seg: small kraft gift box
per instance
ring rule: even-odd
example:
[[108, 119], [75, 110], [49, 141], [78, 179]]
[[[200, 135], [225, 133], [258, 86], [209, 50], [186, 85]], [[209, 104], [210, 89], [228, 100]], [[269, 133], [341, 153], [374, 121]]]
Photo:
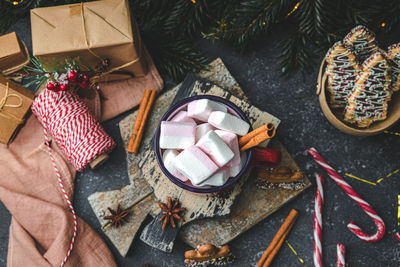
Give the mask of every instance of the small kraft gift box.
[[5, 78], [4, 76], [0, 75], [0, 142], [5, 144], [9, 144], [13, 139], [16, 135], [19, 128], [24, 122], [26, 115], [27, 115], [34, 100], [34, 94], [30, 91], [12, 81]]
[[8, 75], [12, 73], [21, 69], [30, 62], [29, 54], [27, 49], [24, 43], [20, 41], [15, 32], [12, 32], [7, 34], [0, 36], [0, 73], [4, 75]]
[[51, 62], [58, 61], [62, 62], [67, 58], [79, 58], [82, 63], [99, 72], [103, 73], [100, 80], [105, 81], [118, 80], [144, 76], [147, 71], [147, 65], [143, 53], [143, 46], [137, 25], [131, 17], [128, 0], [103, 0], [83, 3], [50, 7], [31, 9], [31, 16], [32, 42], [33, 55], [41, 61], [45, 68], [51, 66]]

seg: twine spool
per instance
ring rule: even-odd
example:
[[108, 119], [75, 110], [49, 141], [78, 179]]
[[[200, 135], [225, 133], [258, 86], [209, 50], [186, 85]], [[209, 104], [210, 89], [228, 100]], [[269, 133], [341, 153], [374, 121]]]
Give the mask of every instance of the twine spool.
[[[43, 126], [51, 135], [59, 147], [67, 158], [78, 171], [82, 171], [90, 164], [92, 168], [97, 167], [98, 163], [103, 163], [107, 157], [106, 153], [111, 151], [116, 145], [112, 138], [107, 134], [99, 123], [92, 114], [87, 106], [76, 94], [69, 92], [55, 92], [45, 89], [36, 98], [32, 106], [32, 110]], [[95, 159], [104, 159], [99, 161]]]

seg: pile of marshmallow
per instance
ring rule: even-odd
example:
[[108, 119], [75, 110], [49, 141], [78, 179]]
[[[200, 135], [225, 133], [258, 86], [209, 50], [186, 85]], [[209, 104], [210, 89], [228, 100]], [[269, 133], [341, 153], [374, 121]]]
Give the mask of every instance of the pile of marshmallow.
[[246, 153], [240, 151], [238, 140], [238, 136], [242, 136], [248, 133], [250, 125], [239, 117], [230, 112], [226, 105], [206, 99], [201, 99], [190, 102], [187, 106], [187, 110], [183, 109], [178, 112], [168, 121], [162, 121], [160, 128], [160, 148], [163, 149], [163, 164], [170, 173], [183, 182], [196, 187], [217, 186], [221, 186], [225, 184], [229, 178], [238, 175], [244, 165], [247, 158]]

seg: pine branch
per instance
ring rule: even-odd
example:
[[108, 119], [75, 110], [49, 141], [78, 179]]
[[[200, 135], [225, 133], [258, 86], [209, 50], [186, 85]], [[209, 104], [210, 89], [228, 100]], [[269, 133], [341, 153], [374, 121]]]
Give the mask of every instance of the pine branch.
[[[363, 24], [375, 31], [388, 31], [398, 28], [400, 21], [400, 1], [386, 0], [339, 0], [335, 1], [327, 0], [174, 0], [129, 0], [133, 17], [138, 21], [141, 31], [146, 37], [146, 45], [151, 47], [152, 55], [162, 73], [169, 75], [179, 81], [187, 71], [195, 71], [204, 67], [208, 59], [193, 47], [192, 41], [201, 34], [205, 37], [213, 40], [220, 39], [244, 51], [251, 42], [266, 34], [277, 24], [287, 20], [296, 24], [297, 29], [293, 36], [282, 42], [282, 54], [280, 58], [280, 63], [286, 73], [299, 69], [306, 69], [310, 66], [313, 53], [309, 48], [312, 44], [316, 49], [325, 50], [335, 41], [342, 39], [348, 30], [359, 24]], [[25, 0], [20, 4], [15, 6], [4, 0], [0, 0], [0, 33], [6, 32], [10, 26], [20, 18], [28, 16], [31, 8], [50, 6], [80, 2], [80, 0]]]
[[132, 15], [138, 23], [140, 25], [143, 27], [147, 27], [155, 25], [161, 25], [165, 20], [170, 12], [171, 8], [172, 8], [171, 1], [167, 0], [129, 0], [131, 13]]
[[235, 7], [233, 11], [224, 18], [220, 20], [224, 23], [219, 26], [221, 27], [214, 28], [214, 32], [205, 36], [209, 38], [214, 39], [221, 39], [233, 44], [241, 50], [243, 51], [248, 45], [251, 40], [253, 40], [263, 34], [282, 17], [286, 15], [290, 10], [291, 7], [295, 5], [296, 2], [292, 0], [272, 0], [268, 1], [262, 0], [249, 0], [245, 1], [242, 1]]
[[143, 37], [148, 45], [151, 54], [161, 74], [166, 75], [170, 77], [177, 82], [181, 81], [188, 72], [196, 72], [207, 67], [209, 60], [204, 54], [197, 50], [191, 42], [186, 39], [178, 39], [161, 33], [155, 34], [150, 35], [144, 35]]
[[[337, 16], [337, 12], [335, 12], [337, 8], [337, 4], [335, 1], [327, 0], [302, 0], [296, 13], [296, 17], [298, 18], [299, 31], [306, 35], [310, 38], [314, 37], [317, 38], [322, 38], [326, 37], [329, 33], [337, 24], [340, 20]], [[339, 13], [342, 11], [338, 11]]]
[[284, 74], [289, 74], [299, 69], [306, 70], [312, 70], [314, 66], [313, 57], [314, 59], [314, 54], [306, 48], [308, 42], [305, 36], [299, 33], [298, 33], [278, 43], [278, 47], [282, 48], [282, 52], [279, 58], [278, 62], [281, 67]]
[[185, 35], [192, 36], [205, 28], [208, 24], [213, 22], [210, 20], [207, 0], [177, 0], [174, 4], [167, 17], [165, 21], [164, 28], [167, 33], [174, 36]]

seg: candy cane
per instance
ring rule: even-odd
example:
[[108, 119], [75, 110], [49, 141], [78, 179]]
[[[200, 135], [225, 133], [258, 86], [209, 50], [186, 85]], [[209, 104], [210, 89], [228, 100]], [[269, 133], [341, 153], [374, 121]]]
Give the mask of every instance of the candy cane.
[[337, 244], [337, 267], [345, 267], [345, 246], [342, 244]]
[[314, 254], [313, 252], [314, 266], [317, 267], [321, 267], [323, 266], [322, 259], [322, 247], [321, 243], [322, 239], [322, 216], [323, 200], [324, 196], [323, 192], [324, 180], [322, 175], [316, 174], [316, 185], [317, 183], [316, 190], [315, 198], [314, 215]]
[[399, 242], [400, 240], [400, 235], [397, 231], [395, 234], [394, 232], [394, 236]]
[[322, 166], [328, 174], [357, 204], [361, 206], [364, 211], [371, 217], [375, 223], [377, 227], [377, 232], [373, 235], [368, 235], [358, 226], [354, 222], [350, 222], [347, 226], [351, 231], [361, 239], [367, 242], [376, 242], [380, 240], [384, 236], [385, 230], [385, 225], [383, 221], [380, 217], [370, 205], [359, 196], [349, 184], [345, 182], [343, 178], [328, 164], [316, 150], [315, 148], [309, 148], [308, 152], [320, 166]]

